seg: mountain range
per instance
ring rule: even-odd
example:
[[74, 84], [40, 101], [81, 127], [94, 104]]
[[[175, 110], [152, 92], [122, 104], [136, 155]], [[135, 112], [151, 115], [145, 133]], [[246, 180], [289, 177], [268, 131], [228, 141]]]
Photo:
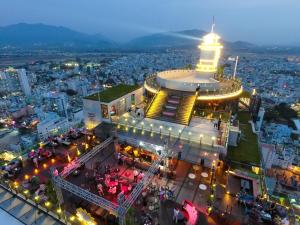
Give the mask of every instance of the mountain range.
[[[175, 48], [191, 48], [195, 49], [199, 43], [202, 36], [208, 32], [201, 30], [196, 30], [198, 29], [170, 32], [165, 32], [148, 35], [136, 38], [124, 44], [117, 43], [107, 38], [101, 34], [92, 35], [72, 30], [66, 27], [41, 24], [34, 24], [18, 23], [20, 24], [11, 25], [4, 27], [0, 27], [0, 49], [24, 49], [29, 50], [34, 49], [41, 50], [54, 49], [63, 50], [102, 51], [109, 50], [132, 51]], [[261, 47], [244, 41], [230, 42], [222, 39], [226, 48], [236, 50], [254, 50], [261, 51]]]
[[91, 48], [104, 49], [112, 48], [114, 46], [113, 42], [112, 42], [100, 34], [90, 35], [72, 30], [68, 28], [41, 24], [32, 24], [21, 23], [17, 24], [4, 27], [0, 27], [0, 46], [4, 46], [14, 48], [22, 48], [45, 49], [57, 48], [76, 49], [87, 49]]

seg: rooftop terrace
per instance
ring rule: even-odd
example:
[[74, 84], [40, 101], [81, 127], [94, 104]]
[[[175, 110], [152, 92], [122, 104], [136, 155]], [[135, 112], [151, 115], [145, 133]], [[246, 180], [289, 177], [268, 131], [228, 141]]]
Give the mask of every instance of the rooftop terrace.
[[121, 97], [133, 91], [134, 91], [141, 87], [137, 85], [133, 85], [119, 84], [119, 85], [109, 88], [98, 93], [95, 93], [91, 95], [85, 97], [85, 99], [93, 100], [98, 102], [100, 97], [100, 101], [103, 102], [108, 103]]

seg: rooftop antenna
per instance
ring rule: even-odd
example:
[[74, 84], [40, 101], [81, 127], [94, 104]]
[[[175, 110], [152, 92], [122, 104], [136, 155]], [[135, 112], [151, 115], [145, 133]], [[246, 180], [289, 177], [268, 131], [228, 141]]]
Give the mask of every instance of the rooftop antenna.
[[212, 27], [211, 28], [211, 33], [215, 32], [214, 31], [215, 23], [215, 19], [213, 15]]
[[236, 76], [237, 66], [239, 57], [237, 56], [236, 58], [234, 70], [233, 78], [234, 80]]

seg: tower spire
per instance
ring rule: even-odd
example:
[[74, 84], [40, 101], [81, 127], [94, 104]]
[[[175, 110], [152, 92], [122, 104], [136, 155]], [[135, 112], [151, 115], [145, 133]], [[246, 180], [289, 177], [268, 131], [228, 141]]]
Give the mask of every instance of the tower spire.
[[214, 31], [215, 23], [215, 17], [213, 16], [212, 26], [211, 29], [211, 33], [215, 32]]

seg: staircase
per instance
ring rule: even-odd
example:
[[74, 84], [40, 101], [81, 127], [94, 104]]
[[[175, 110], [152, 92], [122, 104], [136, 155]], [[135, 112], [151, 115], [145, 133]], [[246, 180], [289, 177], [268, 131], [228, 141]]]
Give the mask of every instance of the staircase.
[[190, 94], [177, 92], [173, 92], [166, 90], [160, 90], [158, 94], [155, 97], [146, 114], [147, 119], [148, 118], [171, 122], [184, 125], [189, 125], [193, 109], [197, 96], [196, 94]]
[[197, 96], [195, 95], [186, 95], [188, 96], [183, 96], [181, 99], [179, 107], [177, 111], [176, 118], [176, 123], [182, 124], [185, 125], [189, 125], [189, 124], [194, 106], [196, 99]]
[[248, 98], [240, 98], [239, 101], [239, 108], [243, 111], [248, 111], [250, 107], [250, 99]]
[[155, 97], [155, 98], [152, 103], [150, 107], [146, 113], [146, 117], [149, 118], [156, 119], [160, 117], [162, 111], [164, 106], [167, 99], [168, 94], [167, 93], [165, 90], [160, 90]]

